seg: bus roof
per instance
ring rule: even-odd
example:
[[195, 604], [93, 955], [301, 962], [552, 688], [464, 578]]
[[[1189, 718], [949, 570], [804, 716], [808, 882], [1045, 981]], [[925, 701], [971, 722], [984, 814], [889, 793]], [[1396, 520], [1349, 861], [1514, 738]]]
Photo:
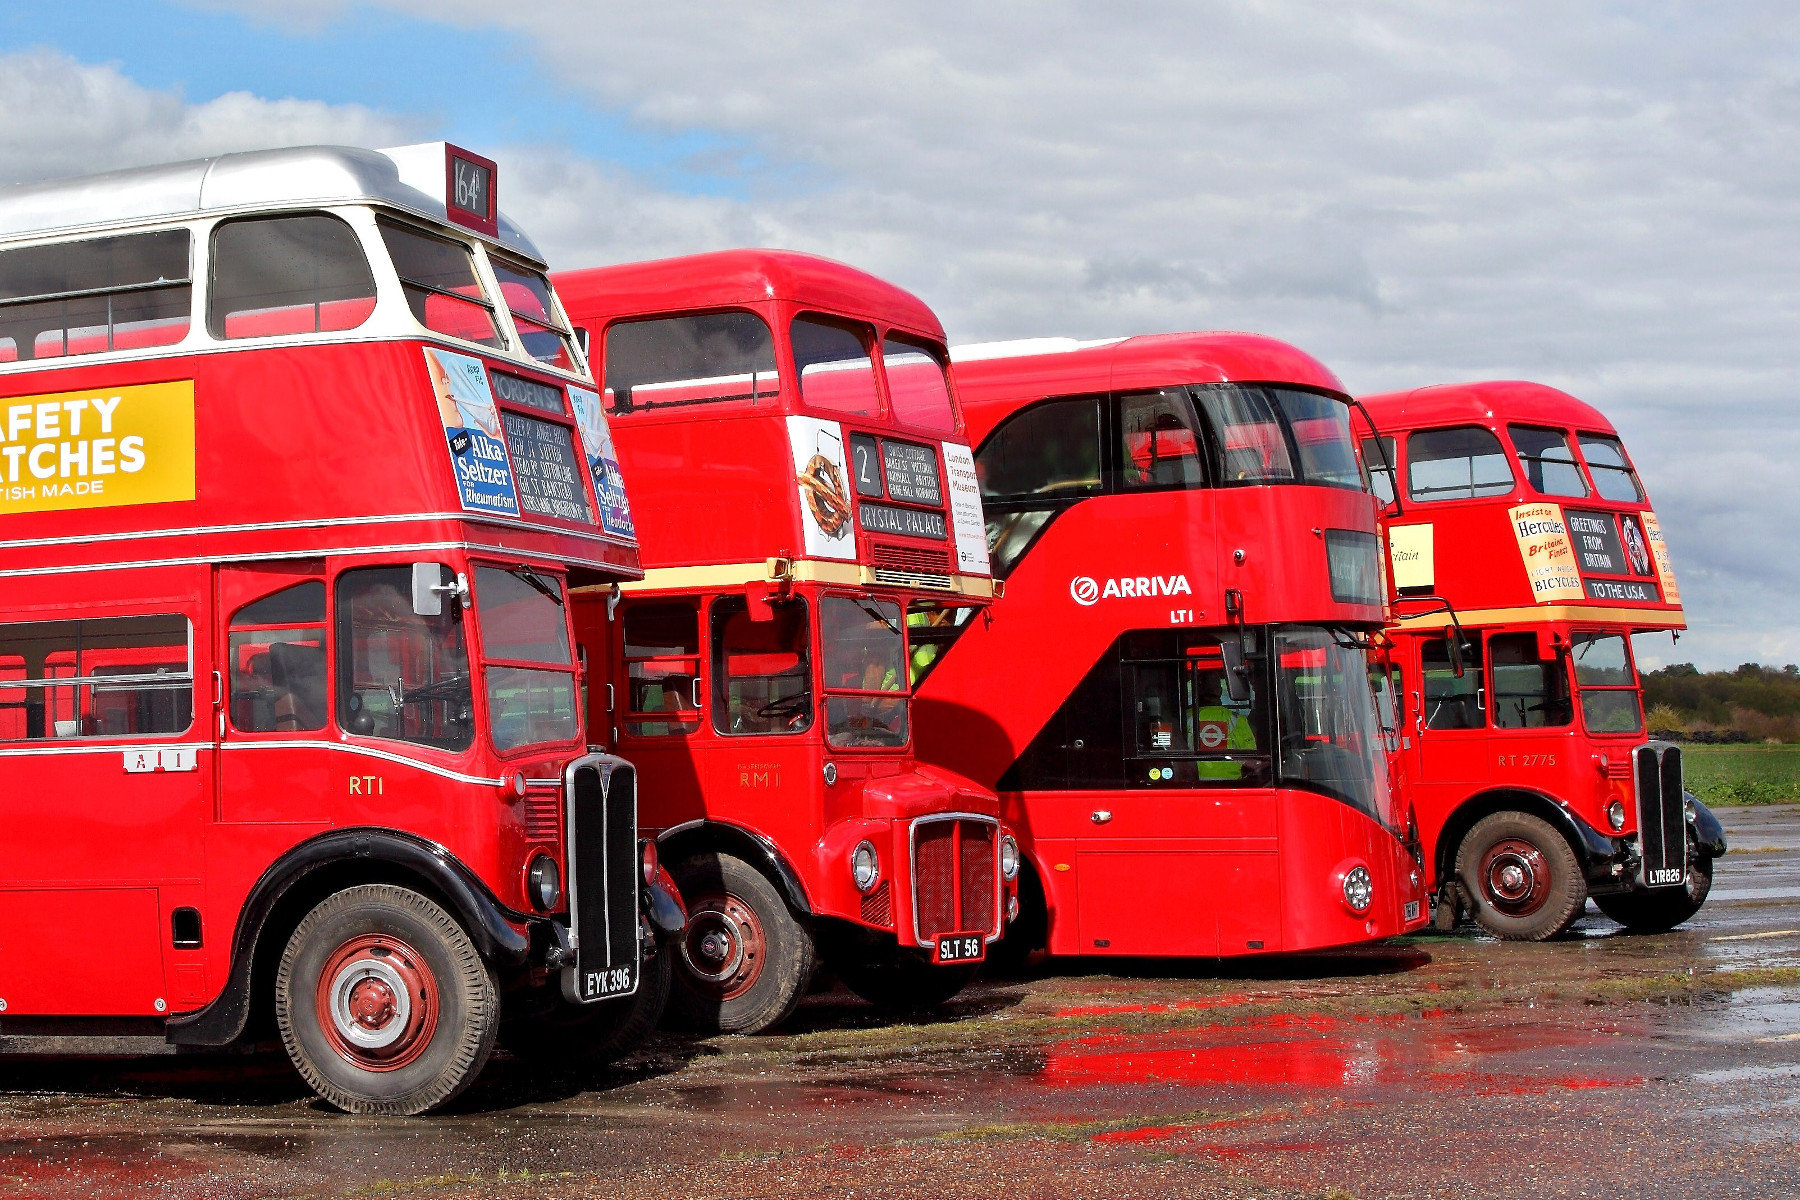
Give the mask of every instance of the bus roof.
[[[377, 150], [337, 146], [311, 146], [245, 152], [66, 179], [12, 185], [0, 189], [0, 246], [9, 241], [239, 211], [361, 203], [386, 205], [442, 223], [450, 223], [445, 200], [445, 146], [441, 142]], [[501, 212], [497, 215], [497, 235], [485, 239], [542, 265], [545, 259], [528, 237]]]
[[679, 310], [732, 307], [777, 300], [868, 319], [923, 334], [942, 343], [945, 334], [937, 317], [919, 297], [885, 280], [835, 260], [794, 251], [754, 248], [729, 250], [557, 273], [556, 286], [572, 316], [590, 320], [596, 300], [608, 317], [647, 315]]
[[1282, 383], [1346, 395], [1342, 382], [1318, 360], [1286, 342], [1261, 335], [1238, 332], [1181, 332], [1089, 341], [1058, 338], [960, 345], [950, 351], [971, 442], [978, 442], [1009, 412], [1026, 402], [1048, 396], [1179, 384], [1240, 383]]
[[1483, 381], [1458, 384], [1438, 385], [1361, 397], [1377, 427], [1387, 434], [1395, 430], [1455, 424], [1524, 422], [1537, 423], [1617, 435], [1613, 426], [1596, 408], [1558, 389], [1527, 381]]

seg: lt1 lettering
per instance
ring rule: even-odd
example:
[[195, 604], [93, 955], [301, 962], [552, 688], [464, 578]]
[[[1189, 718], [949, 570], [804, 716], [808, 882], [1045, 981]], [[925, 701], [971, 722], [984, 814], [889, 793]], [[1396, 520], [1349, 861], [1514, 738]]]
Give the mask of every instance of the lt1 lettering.
[[1170, 611], [1169, 624], [1174, 625], [1192, 625], [1195, 621], [1195, 611], [1188, 609], [1176, 609]]
[[349, 795], [385, 795], [385, 781], [383, 777], [372, 775], [367, 776], [349, 776]]

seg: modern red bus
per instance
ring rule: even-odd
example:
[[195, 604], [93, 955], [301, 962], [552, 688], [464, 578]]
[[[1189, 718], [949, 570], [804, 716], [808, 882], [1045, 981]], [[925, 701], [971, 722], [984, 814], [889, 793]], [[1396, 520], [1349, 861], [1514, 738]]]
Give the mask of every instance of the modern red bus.
[[1005, 580], [1005, 602], [947, 632], [918, 689], [917, 722], [922, 753], [996, 789], [1022, 850], [1018, 951], [1044, 947], [1053, 955], [1225, 956], [1307, 950], [1396, 935], [1423, 923], [1421, 874], [1405, 843], [1408, 822], [1389, 789], [1383, 739], [1366, 671], [1368, 641], [1385, 620], [1374, 503], [1358, 477], [1345, 389], [1325, 367], [1288, 344], [1244, 333], [1186, 333], [1084, 343], [1056, 339], [958, 348], [953, 371], [969, 424], [996, 575]]
[[639, 577], [637, 552], [591, 379], [532, 242], [497, 211], [495, 164], [441, 143], [382, 151], [317, 147], [240, 154], [0, 191], [0, 943], [0, 1031], [11, 1045], [67, 1045], [69, 1037], [151, 1035], [179, 1049], [215, 1047], [278, 1032], [298, 1071], [323, 1098], [348, 1111], [417, 1113], [454, 1097], [480, 1070], [497, 1038], [564, 1056], [646, 1026], [658, 989], [640, 968], [647, 919], [677, 932], [680, 908], [637, 840], [633, 768], [586, 746], [567, 588]]
[[1002, 930], [1016, 846], [999, 825], [994, 794], [916, 754], [912, 729], [908, 626], [983, 610], [993, 593], [973, 464], [947, 374], [943, 332], [933, 312], [910, 293], [845, 265], [793, 252], [734, 251], [563, 274], [556, 280], [577, 328], [587, 334], [622, 463], [636, 496], [646, 578], [614, 594], [577, 592], [576, 629], [596, 667], [590, 722], [646, 771], [641, 813], [691, 908], [671, 1008], [689, 1026], [745, 1032], [771, 1027], [793, 1011], [820, 957], [853, 991], [880, 1005], [917, 1008], [959, 991]]
[[[1388, 687], [1397, 736], [1394, 769], [1417, 815], [1439, 923], [1448, 928], [1463, 911], [1502, 938], [1541, 939], [1558, 935], [1580, 916], [1590, 895], [1603, 913], [1634, 929], [1663, 930], [1691, 917], [1703, 905], [1724, 839], [1716, 818], [1683, 789], [1679, 748], [1646, 740], [1633, 639], [1686, 628], [1680, 597], [1658, 520], [1615, 428], [1594, 408], [1561, 391], [1526, 381], [1439, 386], [1369, 397], [1363, 401], [1383, 441], [1362, 441], [1372, 487], [1388, 506], [1384, 524], [1395, 597]], [[1407, 483], [1397, 499], [1394, 471]]]

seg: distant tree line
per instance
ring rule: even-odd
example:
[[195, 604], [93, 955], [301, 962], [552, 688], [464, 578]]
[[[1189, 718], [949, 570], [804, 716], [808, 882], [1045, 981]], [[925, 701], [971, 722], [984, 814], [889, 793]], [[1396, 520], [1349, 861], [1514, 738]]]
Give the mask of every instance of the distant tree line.
[[1680, 663], [1642, 674], [1647, 724], [1653, 736], [1704, 743], [1800, 742], [1800, 665], [1770, 666], [1747, 662], [1730, 671], [1701, 672], [1691, 663]]

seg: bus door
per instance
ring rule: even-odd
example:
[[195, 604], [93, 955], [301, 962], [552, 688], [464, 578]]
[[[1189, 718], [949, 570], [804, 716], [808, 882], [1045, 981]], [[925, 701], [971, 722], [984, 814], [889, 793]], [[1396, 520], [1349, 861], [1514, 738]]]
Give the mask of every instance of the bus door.
[[[1266, 695], [1255, 669], [1249, 697], [1234, 698], [1228, 685], [1222, 639], [1237, 635], [1142, 631], [1123, 638], [1119, 665], [1125, 724], [1121, 732], [1125, 787], [1095, 800], [1095, 810], [1078, 836], [1079, 922], [1084, 952], [1200, 956], [1279, 946], [1281, 932], [1276, 804]], [[1246, 632], [1247, 647], [1255, 656], [1259, 631]]]
[[188, 958], [190, 919], [200, 904], [203, 830], [211, 814], [213, 757], [206, 705], [210, 667], [206, 569], [164, 569], [63, 576], [81, 584], [58, 601], [0, 614], [0, 779], [4, 779], [4, 819], [0, 819], [0, 993], [6, 1015], [152, 1016], [197, 1006], [204, 999]]
[[[1417, 782], [1421, 785], [1482, 782], [1490, 777], [1488, 758], [1488, 722], [1489, 690], [1485, 680], [1482, 634], [1478, 631], [1464, 631], [1460, 676], [1448, 640], [1438, 635], [1419, 639], [1418, 688], [1407, 696], [1417, 748]], [[1411, 702], [1417, 696], [1416, 708]]]

